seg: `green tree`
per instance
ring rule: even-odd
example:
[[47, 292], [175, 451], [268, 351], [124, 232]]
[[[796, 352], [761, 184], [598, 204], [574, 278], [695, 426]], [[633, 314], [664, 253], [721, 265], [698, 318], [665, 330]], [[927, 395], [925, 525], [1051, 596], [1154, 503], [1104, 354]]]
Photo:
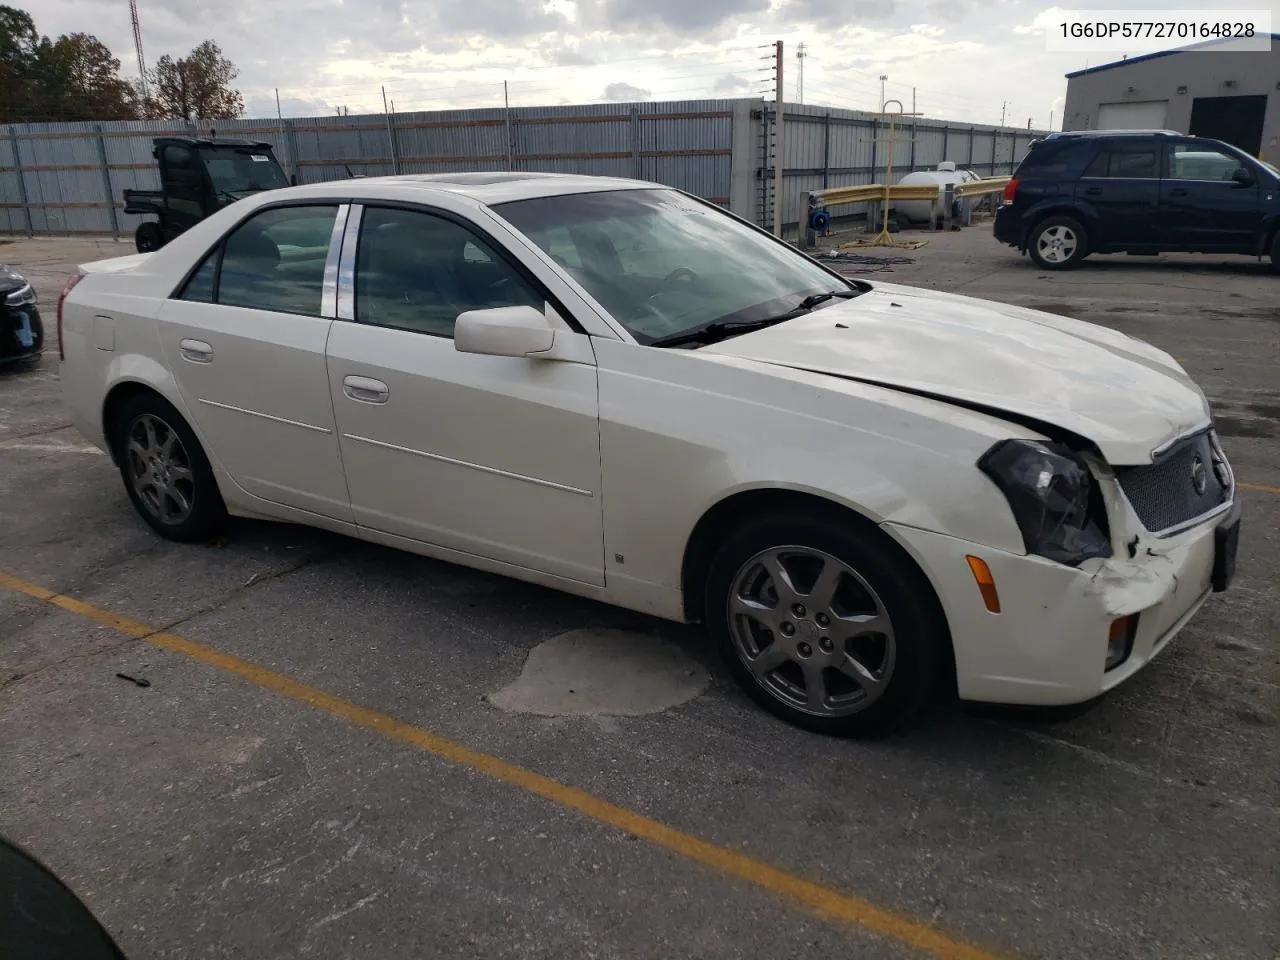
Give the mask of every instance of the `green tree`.
[[0, 122], [25, 122], [33, 105], [30, 84], [30, 71], [40, 39], [31, 16], [22, 10], [0, 5]]
[[96, 37], [80, 33], [60, 36], [56, 41], [43, 40], [35, 53], [34, 76], [43, 93], [45, 111], [53, 118], [65, 120], [107, 120], [132, 119], [138, 116], [136, 93], [132, 85], [119, 76], [120, 62]]
[[185, 57], [176, 59], [168, 55], [160, 57], [150, 79], [152, 97], [146, 108], [149, 116], [160, 118], [172, 118], [188, 120], [207, 119], [232, 119], [242, 115], [244, 108], [243, 96], [230, 85], [238, 75], [238, 70], [214, 41], [206, 40], [197, 46]]
[[39, 34], [30, 13], [0, 4], [0, 122], [41, 122], [53, 120], [128, 119], [138, 116], [136, 96], [131, 85], [119, 76], [120, 63], [100, 41], [88, 34], [74, 33], [52, 40]]

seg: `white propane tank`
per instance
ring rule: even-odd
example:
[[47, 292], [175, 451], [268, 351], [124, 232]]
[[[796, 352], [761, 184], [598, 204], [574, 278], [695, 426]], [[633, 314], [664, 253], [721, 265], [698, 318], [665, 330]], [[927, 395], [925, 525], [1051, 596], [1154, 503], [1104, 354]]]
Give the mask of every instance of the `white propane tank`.
[[[946, 186], [979, 179], [978, 175], [969, 170], [957, 170], [954, 161], [942, 161], [934, 170], [913, 172], [905, 175], [899, 180], [899, 184], [912, 185], [937, 184], [939, 194], [939, 210], [945, 194]], [[933, 207], [929, 201], [922, 200], [894, 201], [894, 209], [901, 216], [912, 222], [927, 222], [931, 219]]]

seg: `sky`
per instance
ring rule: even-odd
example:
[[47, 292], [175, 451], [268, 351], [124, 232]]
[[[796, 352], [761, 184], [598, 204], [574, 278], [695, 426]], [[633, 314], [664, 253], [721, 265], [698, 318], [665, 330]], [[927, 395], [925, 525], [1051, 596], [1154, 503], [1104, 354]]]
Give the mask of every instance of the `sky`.
[[[505, 81], [512, 106], [635, 100], [672, 100], [773, 95], [768, 44], [783, 40], [785, 99], [851, 109], [878, 110], [883, 93], [921, 114], [942, 119], [1046, 128], [1061, 121], [1066, 72], [1120, 58], [1110, 52], [1047, 53], [1044, 30], [1062, 12], [1059, 7], [1022, 0], [450, 0], [220, 0], [138, 0], [146, 59], [184, 54], [204, 39], [214, 39], [237, 65], [248, 117], [275, 116], [277, 91], [285, 117], [382, 111], [382, 91], [398, 111], [502, 106]], [[26, 0], [41, 33], [92, 32], [120, 58], [124, 77], [137, 77], [127, 0]], [[1124, 0], [1126, 10], [1201, 9], [1208, 5]], [[1270, 10], [1280, 30], [1280, 0], [1236, 1], [1232, 7]], [[1070, 10], [1117, 8], [1121, 0], [1089, 0], [1065, 5]]]

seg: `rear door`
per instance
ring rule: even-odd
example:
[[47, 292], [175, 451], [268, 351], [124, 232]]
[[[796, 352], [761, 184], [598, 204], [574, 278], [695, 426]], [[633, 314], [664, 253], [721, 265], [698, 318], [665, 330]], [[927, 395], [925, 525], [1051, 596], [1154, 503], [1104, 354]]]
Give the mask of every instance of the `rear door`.
[[1160, 143], [1154, 139], [1104, 141], [1076, 184], [1076, 203], [1088, 216], [1093, 249], [1155, 247], [1160, 242], [1159, 201]]
[[160, 311], [160, 331], [166, 359], [207, 451], [243, 490], [266, 501], [349, 522], [350, 510], [342, 471], [325, 366], [325, 350], [334, 312], [334, 283], [347, 205], [318, 202], [275, 206], [260, 210], [230, 232]]
[[[1240, 158], [1209, 142], [1188, 140], [1168, 144], [1166, 177], [1161, 182], [1161, 214], [1165, 232], [1181, 249], [1202, 252], [1253, 252], [1261, 225], [1260, 188], [1256, 171]], [[1248, 183], [1236, 182], [1232, 176], [1242, 169], [1251, 177]]]

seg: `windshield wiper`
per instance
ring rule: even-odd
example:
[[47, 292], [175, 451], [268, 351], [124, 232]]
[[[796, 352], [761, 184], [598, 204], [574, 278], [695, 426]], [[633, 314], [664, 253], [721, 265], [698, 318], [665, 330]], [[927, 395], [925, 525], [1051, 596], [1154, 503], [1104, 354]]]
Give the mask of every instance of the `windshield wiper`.
[[788, 321], [808, 313], [819, 305], [833, 299], [849, 299], [860, 295], [863, 291], [853, 290], [839, 290], [805, 296], [793, 309], [781, 314], [756, 320], [718, 322], [684, 333], [677, 334], [655, 340], [649, 345], [659, 347], [677, 346], [692, 343], [712, 344], [734, 335], [750, 332]]

